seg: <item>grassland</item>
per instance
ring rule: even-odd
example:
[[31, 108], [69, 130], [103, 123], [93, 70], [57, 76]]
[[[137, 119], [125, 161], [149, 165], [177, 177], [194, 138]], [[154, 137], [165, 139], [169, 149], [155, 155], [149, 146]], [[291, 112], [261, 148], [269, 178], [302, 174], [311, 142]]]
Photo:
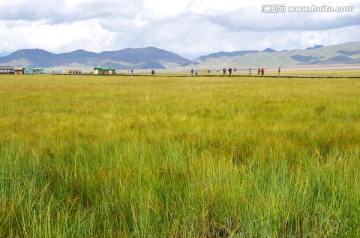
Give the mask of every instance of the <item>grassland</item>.
[[360, 237], [360, 79], [319, 79], [196, 77], [106, 77], [84, 76], [0, 76], [0, 237], [263, 237]]

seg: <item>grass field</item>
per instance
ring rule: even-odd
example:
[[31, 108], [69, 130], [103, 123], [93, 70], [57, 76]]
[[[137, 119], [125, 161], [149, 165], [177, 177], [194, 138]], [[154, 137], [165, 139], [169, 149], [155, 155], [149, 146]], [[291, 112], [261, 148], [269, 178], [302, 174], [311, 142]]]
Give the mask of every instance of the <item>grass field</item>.
[[326, 79], [198, 77], [159, 77], [34, 76], [6, 76], [0, 75], [0, 237], [360, 237], [360, 79]]

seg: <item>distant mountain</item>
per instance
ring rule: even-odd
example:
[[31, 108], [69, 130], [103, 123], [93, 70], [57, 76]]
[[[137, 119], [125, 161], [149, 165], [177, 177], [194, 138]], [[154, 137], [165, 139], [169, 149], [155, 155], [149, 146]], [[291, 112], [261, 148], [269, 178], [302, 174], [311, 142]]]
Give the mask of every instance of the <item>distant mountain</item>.
[[[238, 54], [234, 52], [227, 52], [221, 55], [221, 58], [218, 57], [219, 53], [206, 55], [194, 60], [192, 64], [187, 67], [198, 68], [216, 68], [229, 67], [229, 66], [247, 69], [251, 67], [255, 68], [263, 66], [269, 68], [273, 67], [275, 68], [280, 66], [293, 67], [320, 67], [323, 65], [360, 65], [360, 41], [358, 42], [354, 42], [329, 46], [317, 45], [305, 49], [301, 49], [282, 51], [276, 51], [270, 48], [266, 49], [263, 51], [246, 51], [250, 53], [242, 54]], [[238, 52], [246, 52], [244, 51], [235, 51]]]
[[0, 65], [6, 65], [29, 68], [36, 67], [52, 70], [91, 70], [96, 66], [112, 67], [119, 70], [130, 69], [169, 69], [182, 70], [192, 68], [204, 69], [205, 68], [211, 68], [236, 67], [240, 69], [256, 68], [262, 66], [269, 68], [274, 67], [321, 67], [324, 65], [355, 65], [359, 66], [360, 62], [360, 41], [330, 46], [317, 45], [305, 49], [301, 49], [278, 51], [268, 48], [262, 51], [253, 50], [249, 50], [229, 52], [219, 52], [205, 55], [191, 61], [171, 52], [153, 47], [139, 48], [129, 48], [116, 51], [108, 51], [97, 53], [82, 50], [78, 50], [67, 53], [54, 54], [41, 49], [27, 49], [19, 50], [8, 55], [0, 57]]
[[[36, 49], [25, 49], [23, 50], [19, 50], [7, 56], [3, 57], [0, 58], [0, 63], [4, 63], [9, 62], [8, 64], [14, 65], [14, 62], [21, 60], [19, 61], [23, 62], [25, 60], [32, 63], [34, 67], [37, 65], [41, 65], [41, 67], [47, 67], [51, 66], [54, 60], [56, 60], [56, 55], [51, 53], [44, 50]], [[14, 66], [22, 66], [19, 64], [15, 64]]]
[[0, 64], [7, 65], [12, 65], [18, 67], [27, 67], [25, 68], [38, 67], [52, 69], [58, 69], [62, 68], [66, 69], [70, 69], [74, 68], [79, 69], [91, 69], [96, 66], [112, 67], [118, 69], [128, 69], [132, 68], [137, 69], [161, 69], [184, 66], [192, 62], [191, 61], [171, 52], [152, 47], [134, 49], [130, 48], [117, 51], [109, 51], [98, 53], [90, 52], [83, 50], [78, 50], [68, 53], [54, 54], [41, 49], [27, 49], [19, 50], [7, 56], [0, 57]]
[[203, 56], [199, 57], [200, 60], [205, 60], [209, 58], [214, 58], [227, 57], [231, 57], [240, 56], [248, 54], [256, 53], [260, 51], [254, 50], [250, 50], [248, 51], [243, 51], [225, 52], [220, 51], [222, 52], [213, 53]]
[[278, 52], [276, 50], [269, 48], [265, 48], [267, 49], [263, 50], [263, 52], [269, 52], [267, 53]]
[[[219, 52], [213, 53], [199, 57], [198, 60], [205, 60], [211, 58], [232, 57], [241, 56], [243, 56], [244, 55], [257, 53], [262, 51], [260, 51], [256, 50], [246, 50], [242, 51], [226, 52], [220, 51], [222, 52]], [[270, 48], [265, 48], [262, 52], [277, 52], [277, 51]]]
[[306, 48], [306, 50], [318, 49], [324, 47], [323, 45], [314, 45], [316, 46]]

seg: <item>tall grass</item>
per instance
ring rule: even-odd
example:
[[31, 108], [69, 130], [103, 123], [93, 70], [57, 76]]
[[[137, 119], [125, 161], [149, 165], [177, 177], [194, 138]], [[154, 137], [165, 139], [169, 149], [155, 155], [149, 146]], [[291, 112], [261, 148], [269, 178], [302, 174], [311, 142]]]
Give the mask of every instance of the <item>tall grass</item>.
[[360, 237], [360, 176], [358, 172], [360, 165], [360, 90], [360, 81], [356, 79], [317, 79], [199, 78], [55, 76], [0, 76], [0, 237], [149, 237], [229, 237]]

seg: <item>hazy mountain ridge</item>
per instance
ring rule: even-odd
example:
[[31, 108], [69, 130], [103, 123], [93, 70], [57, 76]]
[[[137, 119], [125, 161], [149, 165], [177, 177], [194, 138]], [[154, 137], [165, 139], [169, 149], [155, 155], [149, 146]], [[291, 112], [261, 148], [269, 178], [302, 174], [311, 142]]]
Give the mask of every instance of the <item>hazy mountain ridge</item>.
[[78, 50], [67, 53], [54, 54], [41, 49], [27, 49], [19, 50], [9, 55], [0, 58], [0, 64], [12, 65], [18, 67], [32, 67], [51, 68], [68, 67], [75, 65], [79, 68], [91, 68], [99, 65], [119, 69], [127, 69], [131, 68], [138, 69], [153, 69], [151, 68], [162, 69], [167, 68], [169, 64], [178, 67], [191, 63], [191, 61], [171, 52], [153, 47], [147, 47], [145, 48], [131, 48], [115, 51], [107, 51], [99, 53], [96, 53], [83, 50]]
[[280, 51], [275, 51], [271, 49], [265, 49], [264, 51], [252, 52], [246, 54], [231, 56], [230, 52], [220, 55], [221, 52], [199, 57], [194, 60], [192, 66], [199, 68], [216, 67], [230, 67], [228, 66], [246, 68], [263, 66], [266, 67], [276, 67], [287, 66], [296, 67], [330, 65], [356, 65], [360, 64], [360, 41], [358, 42], [353, 42], [329, 46], [317, 45], [304, 49], [300, 49]]
[[299, 67], [329, 65], [360, 65], [360, 41], [330, 46], [317, 45], [303, 49], [299, 49], [278, 51], [268, 48], [262, 51], [254, 50], [248, 50], [229, 52], [218, 52], [205, 55], [191, 61], [171, 52], [153, 47], [139, 48], [128, 48], [116, 51], [105, 51], [100, 53], [96, 53], [83, 50], [78, 50], [67, 53], [54, 54], [41, 49], [25, 49], [14, 52], [6, 56], [0, 57], [0, 65], [8, 65], [28, 68], [33, 67], [37, 67], [49, 69], [85, 69], [90, 70], [96, 66], [112, 67], [119, 70], [130, 69], [179, 69], [177, 70], [192, 68], [212, 68], [233, 67], [244, 68], [264, 66], [265, 67]]

